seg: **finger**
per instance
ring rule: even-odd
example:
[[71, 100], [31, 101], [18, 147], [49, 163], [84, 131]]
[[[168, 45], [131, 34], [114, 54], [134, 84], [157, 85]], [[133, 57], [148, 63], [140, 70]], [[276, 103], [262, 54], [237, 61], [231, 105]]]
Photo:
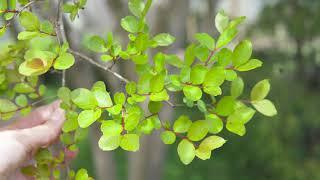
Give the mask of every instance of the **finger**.
[[44, 123], [49, 119], [51, 115], [55, 110], [59, 108], [61, 101], [59, 100], [56, 101], [50, 104], [37, 108], [28, 115], [29, 116], [19, 118], [19, 119], [12, 124], [4, 128], [6, 130], [23, 129], [33, 127]]
[[60, 135], [61, 129], [65, 120], [65, 114], [63, 110], [59, 108], [53, 112], [48, 120], [48, 121], [41, 125], [30, 128], [20, 130], [19, 129], [17, 138], [24, 146], [29, 155], [32, 155], [38, 148], [47, 146], [53, 143], [56, 138]]

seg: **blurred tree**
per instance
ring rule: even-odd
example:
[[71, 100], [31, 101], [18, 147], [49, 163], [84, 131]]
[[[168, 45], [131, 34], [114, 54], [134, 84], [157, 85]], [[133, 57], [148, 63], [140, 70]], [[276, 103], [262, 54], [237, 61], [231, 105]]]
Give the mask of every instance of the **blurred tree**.
[[296, 48], [294, 56], [296, 63], [297, 76], [301, 80], [306, 81], [306, 85], [311, 88], [320, 89], [320, 69], [318, 61], [315, 60], [318, 51], [319, 53], [319, 49], [313, 46], [320, 34], [320, 1], [310, 0], [282, 0], [274, 4], [266, 6], [262, 12], [259, 20], [256, 27], [261, 30], [270, 34], [274, 34], [280, 24], [284, 27], [288, 35], [295, 44]]

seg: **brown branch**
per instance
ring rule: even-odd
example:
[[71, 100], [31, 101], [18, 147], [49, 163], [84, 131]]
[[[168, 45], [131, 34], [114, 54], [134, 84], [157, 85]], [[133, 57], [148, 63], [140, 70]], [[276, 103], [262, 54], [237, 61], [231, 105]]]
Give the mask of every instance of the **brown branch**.
[[71, 49], [67, 50], [74, 55], [79, 57], [85, 60], [93, 65], [95, 65], [95, 66], [100, 68], [110, 73], [122, 81], [126, 83], [127, 83], [131, 82], [126, 78], [125, 78], [116, 72], [113, 71], [109, 68], [97, 62], [91, 58], [81, 53]]
[[207, 66], [212, 57], [218, 49], [215, 49], [211, 51], [206, 61], [205, 62], [205, 66]]

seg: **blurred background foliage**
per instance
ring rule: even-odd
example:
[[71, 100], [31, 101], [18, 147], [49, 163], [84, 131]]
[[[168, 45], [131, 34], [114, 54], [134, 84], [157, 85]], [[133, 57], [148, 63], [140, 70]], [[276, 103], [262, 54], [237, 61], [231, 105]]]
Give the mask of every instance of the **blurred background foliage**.
[[[319, 117], [320, 95], [320, 1], [315, 0], [175, 0], [156, 0], [149, 17], [153, 33], [168, 32], [177, 37], [177, 41], [172, 48], [163, 50], [183, 55], [183, 50], [189, 42], [193, 41], [192, 35], [196, 32], [206, 32], [213, 35], [219, 34], [214, 28], [214, 16], [221, 9], [231, 16], [245, 15], [249, 18], [242, 30], [239, 39], [247, 38], [252, 40], [255, 48], [254, 56], [264, 61], [264, 67], [244, 75], [244, 79], [247, 86], [252, 87], [259, 79], [270, 78], [272, 85], [270, 98], [274, 101], [279, 113], [275, 118], [266, 118], [257, 114], [247, 127], [247, 135], [241, 137], [225, 132], [224, 136], [229, 141], [214, 154], [210, 160], [204, 161], [197, 160], [185, 167], [179, 160], [176, 150], [176, 145], [165, 146], [160, 142], [159, 133], [144, 139], [139, 153], [126, 153], [120, 150], [106, 153], [99, 150], [97, 146], [98, 130], [92, 129], [86, 141], [81, 144], [81, 150], [78, 157], [72, 165], [76, 168], [85, 167], [98, 179], [117, 180], [129, 179], [134, 180], [175, 180], [179, 179], [192, 180], [207, 180], [211, 179], [224, 180], [274, 179], [293, 180], [320, 179], [320, 121]], [[127, 0], [107, 0], [95, 1], [88, 1], [87, 8], [80, 14], [80, 18], [73, 23], [65, 19], [66, 27], [69, 41], [80, 50], [83, 46], [85, 37], [89, 34], [98, 34], [103, 35], [112, 30], [121, 42], [125, 42], [127, 37], [124, 31], [119, 28], [119, 20], [128, 13]], [[103, 80], [108, 83], [110, 91], [114, 92], [123, 88], [123, 84], [104, 73], [80, 61], [76, 67], [67, 74], [69, 87], [87, 87], [97, 80]], [[175, 111], [167, 110], [163, 115], [163, 119], [174, 119], [182, 113], [186, 113], [195, 118], [201, 118], [196, 110], [179, 108]], [[53, 1], [49, 1], [36, 11], [45, 18], [54, 17]], [[125, 76], [135, 78], [131, 64], [119, 63], [114, 67]], [[59, 82], [56, 75], [48, 74], [44, 81], [49, 84], [53, 93]], [[14, 27], [10, 30], [13, 35], [19, 31], [19, 27]], [[9, 35], [5, 40], [1, 40], [2, 45], [13, 37]]]

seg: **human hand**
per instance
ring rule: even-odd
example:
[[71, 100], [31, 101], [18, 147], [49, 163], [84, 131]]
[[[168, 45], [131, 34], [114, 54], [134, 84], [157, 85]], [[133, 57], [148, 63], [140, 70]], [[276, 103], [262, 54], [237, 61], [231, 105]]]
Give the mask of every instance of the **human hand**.
[[60, 104], [60, 100], [53, 103], [45, 106], [43, 106], [38, 108], [25, 117], [22, 117], [12, 124], [4, 128], [0, 129], [0, 179], [16, 179], [14, 180], [23, 179], [27, 179], [22, 176], [18, 170], [27, 162], [32, 159], [37, 150], [42, 147], [46, 147], [53, 143], [59, 136], [63, 123], [65, 120], [64, 111], [59, 108]]

